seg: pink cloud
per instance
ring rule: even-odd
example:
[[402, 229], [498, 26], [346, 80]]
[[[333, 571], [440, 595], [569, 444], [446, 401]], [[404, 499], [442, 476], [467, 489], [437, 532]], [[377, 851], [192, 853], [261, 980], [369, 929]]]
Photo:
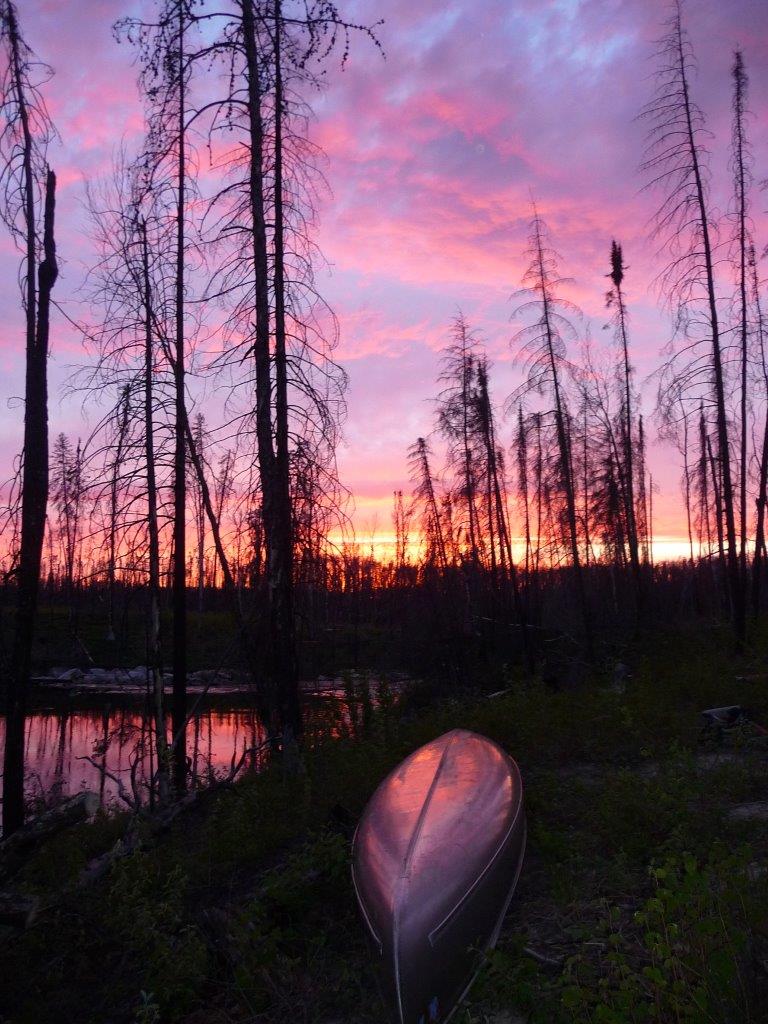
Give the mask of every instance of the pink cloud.
[[[345, 482], [359, 497], [359, 515], [388, 519], [392, 488], [407, 487], [404, 452], [415, 436], [430, 430], [439, 352], [458, 306], [483, 333], [494, 362], [494, 394], [501, 403], [519, 378], [510, 352], [512, 297], [524, 272], [530, 189], [549, 224], [564, 274], [574, 279], [562, 292], [584, 310], [596, 343], [611, 343], [603, 331], [606, 260], [611, 237], [622, 239], [630, 267], [627, 283], [639, 380], [656, 368], [670, 329], [651, 287], [660, 263], [646, 229], [656, 200], [639, 190], [644, 128], [634, 119], [650, 94], [653, 44], [669, 7], [664, 0], [470, 1], [353, 0], [349, 16], [364, 22], [386, 17], [380, 33], [388, 59], [357, 39], [346, 71], [330, 69], [311, 134], [329, 155], [326, 171], [333, 194], [322, 201], [319, 240], [333, 273], [318, 272], [319, 283], [339, 314], [341, 338], [337, 353], [351, 376], [346, 446], [339, 455]], [[56, 298], [85, 315], [78, 287], [94, 255], [83, 213], [83, 177], [107, 174], [115, 146], [140, 137], [141, 115], [130, 48], [113, 42], [111, 23], [123, 14], [153, 10], [150, 0], [27, 0], [22, 11], [31, 44], [57, 71], [49, 102], [63, 140], [50, 151], [60, 179], [59, 247], [64, 267]], [[768, 165], [768, 11], [763, 0], [688, 0], [687, 15], [701, 67], [694, 87], [716, 137], [712, 146], [716, 204], [727, 209], [731, 49], [741, 43], [751, 75], [752, 134], [758, 177]], [[0, 305], [3, 311], [0, 353], [8, 395], [22, 390], [21, 316], [15, 282], [18, 254], [0, 237]], [[660, 529], [680, 533], [677, 455], [654, 448], [654, 473], [663, 489], [656, 502]], [[65, 365], [81, 355], [75, 333], [57, 323], [52, 378], [61, 388]], [[53, 429], [80, 430], [79, 403], [66, 401], [52, 412]], [[18, 418], [0, 403], [0, 437], [8, 454], [17, 448]], [[200, 166], [205, 189], [213, 188], [220, 174], [201, 147]], [[754, 215], [764, 241], [767, 237], [763, 197], [756, 197]], [[644, 398], [647, 415], [654, 404], [651, 384]]]

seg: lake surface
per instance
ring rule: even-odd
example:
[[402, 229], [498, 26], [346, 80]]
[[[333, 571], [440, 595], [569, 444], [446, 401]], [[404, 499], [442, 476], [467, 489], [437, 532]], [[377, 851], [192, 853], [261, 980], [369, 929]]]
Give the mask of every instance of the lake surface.
[[[157, 770], [151, 721], [143, 708], [114, 706], [96, 709], [34, 711], [27, 717], [25, 792], [29, 800], [40, 805], [49, 805], [85, 789], [98, 793], [104, 806], [125, 805], [119, 794], [121, 782], [129, 794], [136, 789], [147, 799], [147, 784]], [[187, 728], [187, 758], [191, 784], [206, 785], [218, 777], [226, 776], [243, 757], [242, 771], [257, 770], [264, 759], [264, 751], [253, 751], [265, 741], [265, 732], [255, 710], [245, 707], [227, 708], [215, 707], [202, 710], [189, 721]], [[305, 727], [310, 738], [313, 733], [336, 734], [350, 724], [350, 716], [342, 691], [329, 689], [324, 695], [307, 700], [305, 706]], [[5, 745], [5, 721], [0, 717], [0, 750]]]
[[[138, 709], [113, 709], [107, 711], [91, 710], [34, 712], [27, 720], [25, 789], [28, 798], [48, 804], [85, 789], [98, 793], [104, 805], [119, 803], [117, 778], [129, 793], [134, 785], [143, 792], [156, 767], [146, 716]], [[233, 710], [212, 709], [204, 711], [189, 722], [187, 733], [187, 753], [192, 778], [203, 784], [222, 774], [227, 774], [244, 753], [264, 741], [264, 732], [255, 710], [238, 708]], [[247, 755], [243, 770], [257, 767], [259, 754]], [[4, 745], [5, 723], [0, 719], [0, 748]]]

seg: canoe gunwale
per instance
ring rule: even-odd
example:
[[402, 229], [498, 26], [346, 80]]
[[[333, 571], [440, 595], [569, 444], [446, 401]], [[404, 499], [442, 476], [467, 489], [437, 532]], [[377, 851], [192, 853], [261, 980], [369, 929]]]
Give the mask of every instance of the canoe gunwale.
[[524, 818], [519, 860], [508, 895], [503, 904], [497, 923], [484, 951], [483, 955], [474, 972], [469, 979], [465, 988], [442, 1023], [447, 1024], [452, 1020], [472, 987], [485, 962], [485, 956], [487, 952], [495, 948], [519, 880], [523, 864], [524, 854], [527, 843], [527, 822]]
[[[523, 801], [521, 797], [514, 817], [506, 833], [488, 862], [469, 887], [443, 919], [428, 935], [429, 944], [434, 948], [441, 935], [460, 911], [465, 903], [480, 884], [504, 850], [514, 833], [523, 809]], [[513, 892], [517, 881], [517, 877], [513, 886]]]
[[489, 940], [486, 950], [494, 949], [497, 943], [507, 914], [513, 897], [516, 891], [523, 865], [524, 856], [527, 845], [527, 818], [524, 817], [522, 825], [522, 835], [520, 845], [519, 857], [514, 876], [507, 898], [504, 903], [498, 919], [497, 924]]
[[[354, 862], [352, 862], [351, 869], [352, 880], [357, 902], [372, 939], [378, 951], [379, 955], [383, 955], [383, 944], [372, 924], [359, 889], [357, 882]], [[357, 836], [357, 827], [353, 839], [353, 847]]]

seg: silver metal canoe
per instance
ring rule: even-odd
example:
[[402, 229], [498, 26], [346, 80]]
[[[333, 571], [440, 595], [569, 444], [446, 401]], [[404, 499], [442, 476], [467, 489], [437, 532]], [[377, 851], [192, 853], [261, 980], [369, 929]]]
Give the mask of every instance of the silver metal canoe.
[[359, 905], [373, 941], [398, 1024], [432, 1024], [447, 1021], [469, 986], [479, 965], [480, 952], [495, 944], [522, 865], [525, 835], [522, 783], [517, 765], [495, 742], [466, 730], [454, 730], [416, 750], [380, 784], [366, 808], [353, 840], [352, 874]]

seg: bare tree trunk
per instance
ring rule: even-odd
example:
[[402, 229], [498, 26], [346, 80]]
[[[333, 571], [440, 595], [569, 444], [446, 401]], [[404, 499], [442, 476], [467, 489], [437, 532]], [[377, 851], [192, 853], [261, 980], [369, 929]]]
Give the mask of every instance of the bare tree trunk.
[[734, 168], [738, 240], [739, 337], [740, 359], [740, 512], [739, 561], [742, 591], [745, 599], [747, 582], [747, 557], [746, 553], [748, 512], [747, 507], [747, 482], [748, 472], [747, 449], [747, 419], [748, 401], [747, 388], [748, 350], [747, 254], [747, 170], [745, 160], [744, 110], [747, 79], [741, 52], [737, 52], [732, 73], [735, 85], [734, 106]]
[[24, 824], [24, 740], [26, 711], [48, 497], [48, 409], [47, 364], [49, 341], [50, 296], [58, 274], [54, 230], [56, 178], [49, 168], [46, 179], [43, 233], [43, 257], [36, 282], [36, 246], [32, 142], [18, 63], [18, 38], [13, 7], [9, 6], [9, 18], [21, 123], [24, 139], [24, 191], [26, 238], [26, 363], [20, 559], [18, 571], [16, 624], [7, 698], [4, 763], [3, 830], [6, 837]]
[[654, 557], [653, 542], [654, 538], [653, 529], [653, 475], [649, 473], [648, 498], [648, 530], [649, 552], [649, 560], [651, 569], [653, 572], [654, 562]]
[[[196, 550], [197, 562], [197, 587], [198, 591], [197, 608], [198, 615], [202, 617], [204, 602], [205, 580], [205, 558], [206, 508], [203, 498], [201, 480], [205, 483], [203, 454], [204, 448], [204, 417], [199, 412], [195, 418], [194, 428], [190, 428], [187, 438], [187, 444], [190, 455], [190, 461], [195, 469], [198, 485], [195, 500]], [[195, 462], [193, 453], [198, 456]], [[196, 469], [199, 462], [199, 471]]]
[[551, 326], [548, 289], [544, 286], [547, 279], [540, 222], [537, 215], [535, 221], [535, 226], [539, 276], [542, 283], [542, 319], [546, 337], [546, 344], [555, 401], [555, 422], [563, 487], [565, 492], [570, 549], [578, 599], [583, 621], [586, 652], [590, 659], [594, 657], [594, 640], [590, 610], [588, 605], [578, 544], [578, 527], [570, 443], [555, 351], [555, 343]]
[[[761, 456], [759, 482], [756, 506], [755, 547], [753, 556], [752, 575], [752, 592], [751, 597], [753, 616], [759, 614], [761, 577], [765, 542], [765, 519], [768, 484], [768, 406], [765, 412], [765, 418]], [[756, 256], [752, 245], [749, 252], [749, 260], [754, 303], [756, 308], [756, 321], [758, 337], [758, 347], [763, 364], [763, 374], [765, 386], [764, 398], [768, 401], [768, 369], [765, 362], [765, 353], [762, 314]]]
[[186, 740], [187, 610], [186, 561], [186, 457], [184, 427], [185, 417], [185, 339], [184, 335], [185, 239], [185, 208], [186, 164], [185, 135], [184, 5], [178, 4], [178, 98], [179, 106], [178, 129], [175, 313], [175, 359], [174, 368], [175, 409], [173, 564], [173, 655], [172, 668], [173, 682], [172, 715], [174, 739], [174, 783], [177, 793], [186, 789]]
[[687, 139], [693, 173], [701, 234], [702, 253], [704, 260], [707, 299], [711, 332], [718, 449], [718, 460], [722, 468], [722, 499], [728, 548], [727, 557], [729, 587], [734, 628], [737, 642], [741, 645], [745, 638], [745, 596], [742, 576], [740, 571], [735, 522], [734, 502], [722, 355], [709, 221], [688, 86], [685, 51], [681, 25], [678, 16], [677, 29], [678, 57], [682, 71], [681, 83]]
[[528, 482], [527, 430], [524, 423], [521, 404], [518, 411], [517, 450], [518, 478], [518, 486], [523, 505], [525, 544], [525, 585], [527, 588], [532, 556], [531, 533]]
[[247, 666], [254, 680], [256, 705], [260, 717], [266, 724], [270, 713], [269, 695], [263, 684], [263, 677], [259, 669], [258, 653], [254, 643], [253, 632], [243, 615], [239, 600], [238, 590], [224, 546], [218, 518], [216, 514], [205, 474], [203, 461], [184, 408], [183, 414], [187, 449], [197, 478], [202, 504], [210, 526], [218, 559], [221, 566], [224, 579], [224, 590], [229, 602], [231, 615], [237, 626]]
[[763, 555], [763, 550], [765, 543], [765, 525], [766, 493], [768, 481], [768, 409], [765, 416], [759, 478], [755, 535], [755, 547], [752, 566], [752, 584], [751, 597], [752, 613], [755, 618], [759, 615], [760, 601], [760, 591]]
[[711, 439], [708, 434], [707, 439], [707, 449], [713, 483], [713, 490], [718, 547], [721, 569], [726, 565], [723, 526], [722, 493], [720, 476], [713, 452], [711, 443]]
[[157, 490], [154, 443], [153, 400], [154, 360], [152, 329], [153, 318], [146, 222], [142, 220], [139, 225], [142, 245], [143, 299], [145, 312], [144, 383], [145, 445], [147, 495], [147, 521], [149, 560], [148, 596], [149, 604], [148, 631], [148, 663], [154, 707], [157, 757], [158, 763], [157, 774], [160, 802], [165, 803], [169, 796], [169, 769], [161, 658], [160, 619], [160, 565]]
[[589, 505], [589, 453], [588, 446], [589, 432], [588, 405], [585, 395], [584, 406], [584, 414], [582, 448], [582, 462], [583, 512], [583, 523], [585, 558], [585, 563], [587, 570], [589, 567], [591, 548]]
[[130, 387], [128, 384], [122, 391], [118, 406], [118, 433], [110, 480], [109, 529], [109, 548], [107, 572], [108, 576], [108, 622], [107, 639], [113, 642], [115, 638], [115, 606], [118, 504], [119, 480], [121, 471], [125, 442], [127, 435], [130, 404]]
[[707, 434], [703, 408], [701, 404], [699, 418], [699, 461], [698, 470], [701, 501], [701, 510], [702, 524], [700, 530], [700, 548], [705, 534], [706, 536], [708, 565], [712, 579], [716, 584], [716, 576], [714, 572], [712, 556], [712, 541], [710, 507], [708, 481]]
[[626, 483], [626, 514], [629, 552], [638, 610], [642, 608], [643, 598], [635, 504], [634, 481], [634, 451], [631, 370], [627, 329], [626, 309], [622, 287], [625, 270], [621, 245], [614, 241], [612, 245], [612, 270], [611, 277], [616, 290], [617, 314], [620, 340], [622, 351], [622, 363], [624, 394], [622, 426]]
[[431, 530], [438, 557], [440, 568], [445, 571], [448, 565], [448, 558], [443, 529], [442, 518], [436, 498], [426, 442], [424, 438], [418, 438], [415, 445], [411, 451], [411, 457], [414, 463], [415, 475], [418, 490], [423, 496], [427, 509], [428, 522], [431, 519]]
[[293, 568], [294, 554], [293, 517], [290, 484], [290, 465], [289, 442], [284, 251], [283, 162], [283, 127], [284, 105], [281, 44], [283, 26], [280, 0], [275, 0], [274, 20], [275, 108], [274, 173], [274, 221], [275, 371], [275, 529], [270, 551], [270, 570], [269, 574], [271, 633], [280, 718], [284, 737], [289, 729], [295, 737], [303, 731], [299, 698], [295, 632]]
[[478, 534], [475, 501], [475, 485], [470, 442], [469, 418], [471, 398], [471, 374], [473, 362], [471, 355], [467, 355], [464, 359], [462, 370], [462, 429], [464, 488], [467, 506], [470, 543], [470, 555], [473, 565], [477, 564], [479, 556]]
[[688, 454], [688, 420], [684, 410], [682, 414], [683, 420], [683, 453], [684, 475], [684, 492], [686, 515], [687, 531], [689, 543], [690, 564], [693, 571], [694, 561], [693, 534], [692, 525], [691, 502], [691, 478]]
[[282, 732], [281, 712], [282, 694], [280, 672], [288, 667], [282, 663], [291, 640], [279, 634], [287, 609], [282, 602], [290, 585], [283, 577], [290, 560], [281, 547], [287, 532], [280, 520], [282, 510], [279, 492], [277, 461], [273, 447], [272, 390], [270, 348], [270, 308], [268, 288], [269, 277], [266, 220], [266, 195], [264, 178], [265, 144], [262, 109], [261, 62], [256, 35], [252, 0], [240, 0], [247, 76], [250, 153], [249, 182], [252, 245], [255, 277], [255, 337], [253, 346], [256, 376], [256, 431], [267, 559], [270, 638], [266, 676], [266, 697], [270, 715], [265, 725], [274, 738]]
[[543, 460], [542, 427], [541, 415], [537, 414], [535, 419], [536, 433], [536, 544], [533, 561], [535, 582], [536, 615], [540, 614], [538, 606], [539, 600], [541, 558], [541, 543], [544, 515], [543, 473], [544, 469]]

